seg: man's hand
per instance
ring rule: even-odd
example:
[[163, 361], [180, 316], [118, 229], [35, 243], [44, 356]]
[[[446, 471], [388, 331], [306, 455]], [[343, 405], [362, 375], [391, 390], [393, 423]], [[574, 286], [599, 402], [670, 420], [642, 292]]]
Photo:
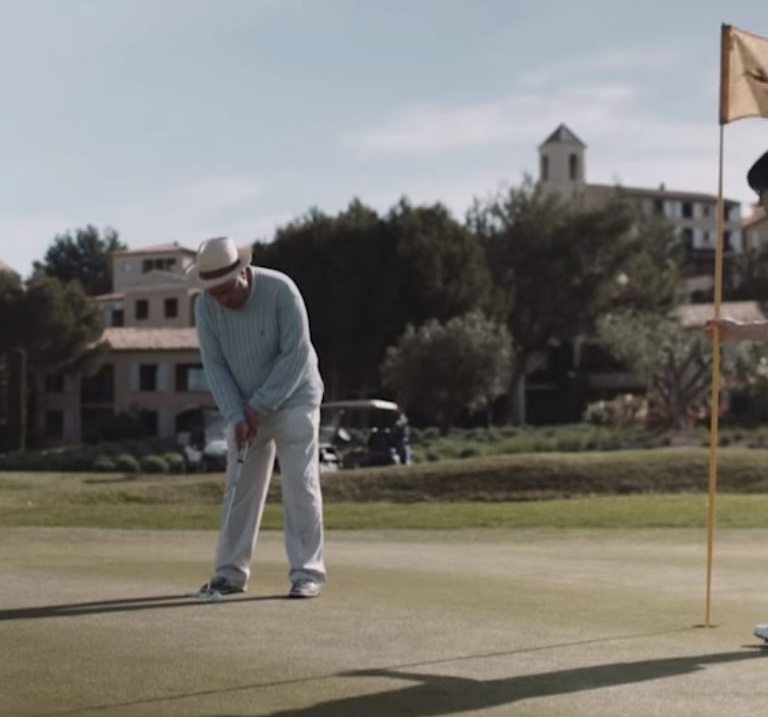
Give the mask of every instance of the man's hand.
[[238, 451], [241, 451], [248, 442], [252, 436], [248, 422], [244, 420], [234, 425], [234, 440]]
[[257, 434], [261, 423], [261, 419], [258, 413], [250, 404], [246, 403], [244, 406], [244, 412], [245, 420], [250, 430], [251, 437], [255, 437]]

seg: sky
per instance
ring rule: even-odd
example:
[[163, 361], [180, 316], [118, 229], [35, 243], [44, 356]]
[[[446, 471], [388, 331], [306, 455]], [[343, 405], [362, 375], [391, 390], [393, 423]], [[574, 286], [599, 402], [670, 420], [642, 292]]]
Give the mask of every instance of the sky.
[[[276, 229], [314, 208], [333, 215], [357, 198], [383, 214], [405, 195], [415, 204], [443, 202], [460, 221], [472, 203], [538, 174], [538, 146], [563, 122], [586, 144], [586, 181], [717, 194], [720, 25], [724, 22], [768, 37], [768, 16], [754, 0], [612, 0], [74, 0], [0, 0], [0, 259], [26, 277], [56, 236], [83, 226], [113, 227], [131, 249], [174, 241], [193, 249], [208, 236], [230, 235], [238, 244], [272, 240]], [[743, 176], [756, 157], [768, 148], [768, 120], [746, 119], [727, 125], [724, 132], [724, 193], [749, 213], [753, 198]]]

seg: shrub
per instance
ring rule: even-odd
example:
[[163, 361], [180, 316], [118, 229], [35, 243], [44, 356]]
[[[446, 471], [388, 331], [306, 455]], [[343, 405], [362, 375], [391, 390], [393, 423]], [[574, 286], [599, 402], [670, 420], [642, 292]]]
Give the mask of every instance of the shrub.
[[131, 473], [135, 474], [141, 472], [141, 467], [136, 458], [129, 454], [119, 454], [115, 461], [115, 466], [116, 470], [126, 473]]
[[169, 464], [165, 459], [158, 455], [148, 455], [142, 457], [140, 460], [140, 464], [141, 470], [145, 473], [169, 473]]
[[108, 472], [115, 471], [116, 467], [115, 461], [108, 455], [99, 455], [93, 462], [90, 467], [91, 470], [101, 472]]
[[422, 430], [421, 441], [431, 441], [436, 440], [439, 436], [439, 429], [436, 427], [430, 427]]
[[176, 474], [184, 472], [186, 466], [184, 457], [181, 453], [175, 452], [166, 452], [162, 457], [168, 465], [169, 472]]

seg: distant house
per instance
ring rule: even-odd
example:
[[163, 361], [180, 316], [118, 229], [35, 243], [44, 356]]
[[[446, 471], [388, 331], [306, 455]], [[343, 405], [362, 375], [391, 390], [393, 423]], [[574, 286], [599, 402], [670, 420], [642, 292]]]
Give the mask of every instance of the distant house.
[[[586, 181], [586, 144], [562, 123], [539, 147], [540, 170], [538, 182], [543, 187], [567, 199], [580, 199], [591, 205], [604, 203], [610, 195], [618, 190], [644, 214], [662, 216], [671, 223], [682, 245], [688, 253], [694, 268], [693, 275], [686, 278], [685, 289], [688, 298], [699, 292], [711, 291], [713, 284], [717, 226], [717, 196], [669, 189], [663, 184], [656, 188], [646, 188], [618, 185], [593, 184]], [[723, 244], [726, 255], [741, 253], [745, 247], [740, 202], [724, 198]]]
[[141, 422], [147, 435], [167, 438], [187, 429], [201, 408], [216, 407], [205, 383], [194, 320], [194, 303], [200, 291], [189, 287], [184, 275], [185, 270], [194, 260], [195, 252], [173, 243], [131, 251], [126, 249], [112, 254], [114, 285], [114, 292], [91, 298], [104, 312], [106, 329], [103, 337], [110, 346], [108, 357], [97, 373], [91, 376], [54, 374], [46, 376], [38, 387], [37, 429], [47, 444], [73, 443], [96, 438], [106, 422], [121, 413], [130, 413]]
[[[684, 301], [690, 301], [700, 292], [709, 293], [713, 286], [715, 244], [717, 224], [717, 196], [669, 189], [663, 185], [652, 188], [587, 183], [586, 144], [562, 123], [539, 146], [539, 186], [569, 201], [583, 202], [587, 206], [601, 205], [618, 190], [646, 216], [660, 215], [671, 223], [679, 240], [689, 254], [694, 271], [685, 278]], [[646, 387], [592, 337], [581, 337], [574, 341], [555, 341], [551, 347], [545, 365], [527, 377], [525, 394], [525, 417], [530, 423], [554, 423], [579, 420], [587, 403], [629, 392], [643, 393]], [[738, 254], [745, 249], [745, 236], [751, 242], [756, 226], [742, 226], [740, 203], [726, 198], [724, 202], [724, 249], [726, 254]], [[686, 305], [680, 308], [683, 325], [700, 325], [714, 313], [711, 305]], [[765, 318], [755, 302], [735, 302], [723, 306], [723, 316], [735, 313], [735, 319], [746, 315]], [[761, 225], [764, 237], [768, 239], [768, 223]]]
[[768, 215], [761, 207], [756, 207], [751, 215], [744, 220], [742, 227], [744, 237], [745, 249], [752, 251], [760, 250], [768, 246]]

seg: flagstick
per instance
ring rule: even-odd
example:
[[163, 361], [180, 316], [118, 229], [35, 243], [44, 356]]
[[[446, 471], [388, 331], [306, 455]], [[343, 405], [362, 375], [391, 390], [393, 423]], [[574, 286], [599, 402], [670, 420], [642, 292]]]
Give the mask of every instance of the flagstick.
[[[710, 444], [709, 481], [707, 527], [707, 563], [705, 627], [711, 627], [711, 590], [716, 490], [717, 486], [718, 432], [720, 381], [720, 335], [719, 328], [715, 327], [713, 338], [713, 353]], [[722, 297], [724, 205], [723, 198], [723, 144], [724, 126], [721, 122], [719, 138], [719, 158], [715, 272], [714, 301], [715, 319], [720, 319]]]

